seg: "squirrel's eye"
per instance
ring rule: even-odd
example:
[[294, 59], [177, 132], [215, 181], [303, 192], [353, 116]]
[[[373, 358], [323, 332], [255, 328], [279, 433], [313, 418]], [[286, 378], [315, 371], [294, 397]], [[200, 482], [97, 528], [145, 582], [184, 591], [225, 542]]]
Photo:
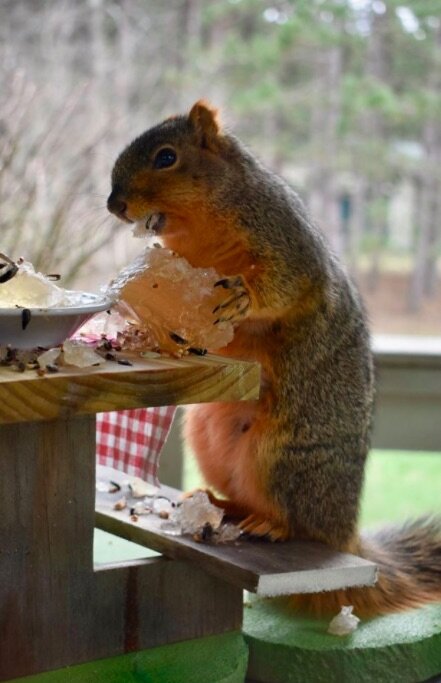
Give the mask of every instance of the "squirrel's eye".
[[157, 169], [161, 169], [170, 167], [174, 165], [177, 160], [177, 155], [175, 151], [171, 148], [163, 148], [159, 150], [154, 159], [153, 168]]

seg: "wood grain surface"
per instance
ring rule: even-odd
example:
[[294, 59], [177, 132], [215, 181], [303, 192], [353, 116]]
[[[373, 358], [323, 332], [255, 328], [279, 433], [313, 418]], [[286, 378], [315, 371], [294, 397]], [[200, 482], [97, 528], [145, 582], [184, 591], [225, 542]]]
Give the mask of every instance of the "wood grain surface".
[[[128, 508], [119, 512], [112, 508], [120, 494], [96, 492], [96, 523], [99, 528], [158, 551], [172, 558], [192, 561], [207, 572], [240, 587], [261, 595], [274, 595], [322, 591], [352, 586], [372, 585], [375, 581], [376, 567], [374, 563], [347, 553], [339, 553], [320, 543], [297, 541], [274, 543], [244, 539], [231, 543], [219, 545], [196, 542], [189, 536], [170, 536], [160, 529], [162, 521], [157, 515], [141, 515], [136, 522], [131, 520], [129, 510], [136, 500], [128, 498]], [[102, 481], [119, 481], [122, 485], [127, 476], [111, 468], [98, 466], [97, 477]], [[179, 491], [163, 486], [159, 492], [173, 500], [179, 499]]]
[[8, 367], [0, 367], [0, 423], [49, 420], [83, 414], [149, 406], [188, 404], [213, 401], [257, 400], [259, 392], [260, 370], [258, 364], [213, 356], [197, 357], [185, 357], [181, 359], [163, 358], [145, 360], [125, 354], [133, 362], [132, 366], [121, 365], [113, 361], [106, 361], [106, 365], [83, 369], [67, 368], [61, 372], [40, 377], [32, 369], [20, 373]]

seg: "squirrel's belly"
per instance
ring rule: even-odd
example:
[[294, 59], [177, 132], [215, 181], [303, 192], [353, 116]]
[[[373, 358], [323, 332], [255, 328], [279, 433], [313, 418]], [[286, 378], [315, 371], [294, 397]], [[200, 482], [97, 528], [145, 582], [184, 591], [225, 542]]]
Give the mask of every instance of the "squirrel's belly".
[[259, 455], [262, 438], [260, 426], [261, 419], [259, 403], [219, 403], [194, 406], [187, 410], [184, 432], [185, 437], [194, 452], [206, 483], [230, 499], [247, 507], [252, 512], [268, 513], [268, 508], [272, 507], [266, 491], [267, 471], [268, 463], [259, 462]]

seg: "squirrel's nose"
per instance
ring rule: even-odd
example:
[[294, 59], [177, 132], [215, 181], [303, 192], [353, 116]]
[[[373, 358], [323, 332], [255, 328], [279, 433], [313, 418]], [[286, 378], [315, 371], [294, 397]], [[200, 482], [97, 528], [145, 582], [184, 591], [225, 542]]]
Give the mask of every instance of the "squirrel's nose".
[[122, 197], [120, 192], [116, 189], [114, 189], [109, 196], [107, 202], [107, 207], [110, 212], [114, 214], [123, 219], [127, 219], [126, 214], [127, 208], [127, 204]]

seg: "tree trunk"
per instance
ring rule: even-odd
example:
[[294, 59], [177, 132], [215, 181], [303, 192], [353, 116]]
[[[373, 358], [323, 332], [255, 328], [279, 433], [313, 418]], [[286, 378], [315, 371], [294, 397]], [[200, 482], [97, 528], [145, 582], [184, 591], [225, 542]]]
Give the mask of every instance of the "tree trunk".
[[[420, 210], [418, 214], [416, 251], [413, 272], [411, 276], [409, 292], [409, 309], [414, 312], [420, 310], [424, 297], [434, 295], [436, 284], [436, 262], [441, 232], [441, 210], [440, 206], [441, 182], [440, 166], [441, 162], [441, 126], [437, 111], [429, 111], [423, 127], [423, 138], [424, 158], [421, 170], [421, 195]], [[433, 47], [433, 66], [428, 75], [428, 87], [430, 91], [438, 94], [441, 86], [441, 77], [439, 65], [441, 58], [441, 23], [437, 32], [435, 45]]]
[[352, 201], [348, 227], [348, 236], [347, 249], [349, 270], [353, 278], [357, 280], [359, 275], [358, 268], [358, 258], [361, 240], [364, 230], [364, 224], [366, 208], [366, 192], [365, 181], [361, 176], [356, 179], [356, 185], [351, 197]]
[[425, 296], [434, 294], [436, 283], [436, 261], [437, 251], [436, 246], [439, 240], [439, 226], [440, 214], [439, 205], [440, 184], [437, 178], [433, 176], [431, 164], [426, 164], [423, 170], [421, 182], [420, 197], [418, 204], [417, 215], [415, 254], [414, 265], [410, 283], [408, 307], [411, 312], [419, 312]]
[[[368, 179], [368, 192], [370, 197], [371, 207], [370, 235], [372, 240], [370, 265], [367, 277], [368, 288], [371, 292], [375, 291], [378, 285], [380, 271], [381, 245], [385, 218], [381, 209], [381, 204], [384, 200], [382, 187], [383, 179], [381, 172], [381, 159], [374, 165], [375, 174]], [[387, 25], [389, 12], [379, 14], [371, 10], [371, 29], [368, 41], [365, 70], [367, 75], [373, 80], [382, 83], [386, 80], [387, 48]], [[361, 118], [365, 136], [372, 141], [374, 152], [380, 149], [384, 149], [386, 144], [385, 140], [384, 119], [382, 111], [371, 111]]]
[[[342, 224], [340, 213], [336, 160], [338, 155], [338, 125], [341, 112], [341, 84], [343, 69], [343, 49], [340, 42], [322, 53], [321, 58], [317, 64], [317, 79], [319, 83], [318, 96], [314, 104], [311, 119], [311, 137], [315, 151], [309, 193], [311, 211], [321, 225], [334, 251], [338, 254], [343, 253]], [[343, 25], [339, 22], [336, 31], [343, 33]]]

